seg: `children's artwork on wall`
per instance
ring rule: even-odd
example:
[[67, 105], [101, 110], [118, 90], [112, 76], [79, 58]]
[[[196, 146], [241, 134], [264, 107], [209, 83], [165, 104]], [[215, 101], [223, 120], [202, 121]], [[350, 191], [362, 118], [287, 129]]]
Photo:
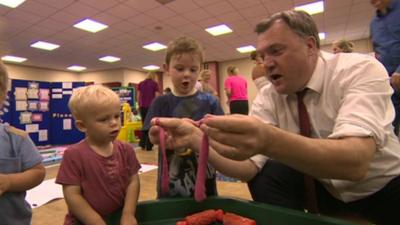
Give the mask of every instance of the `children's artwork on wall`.
[[15, 100], [26, 100], [27, 98], [27, 88], [25, 87], [16, 87], [14, 92]]
[[28, 110], [33, 111], [37, 111], [38, 109], [38, 101], [28, 101]]
[[29, 99], [39, 99], [39, 89], [31, 88], [30, 87], [27, 91], [28, 100]]
[[39, 111], [45, 112], [49, 111], [49, 102], [47, 101], [41, 101], [38, 103], [38, 107]]
[[72, 128], [72, 120], [70, 119], [64, 119], [63, 122], [63, 129], [66, 130], [71, 130]]
[[52, 99], [62, 99], [62, 94], [52, 94]]
[[28, 82], [28, 89], [39, 89], [39, 83], [34, 81], [30, 82]]
[[40, 113], [32, 113], [31, 120], [33, 122], [41, 122], [43, 119], [42, 114]]
[[31, 119], [32, 117], [32, 113], [30, 112], [21, 112], [20, 115], [19, 120], [20, 124], [28, 124], [32, 123]]
[[26, 125], [25, 126], [25, 131], [29, 133], [37, 133], [39, 130], [39, 124], [28, 124]]
[[50, 92], [49, 89], [39, 89], [39, 99], [42, 101], [49, 101], [50, 98], [49, 93]]
[[48, 130], [39, 130], [39, 134], [38, 137], [39, 141], [47, 141], [48, 139]]
[[65, 90], [67, 91], [63, 91], [62, 94], [65, 95], [72, 95], [72, 90]]
[[16, 111], [26, 111], [28, 107], [28, 103], [25, 101], [17, 101], [15, 102], [16, 104]]
[[62, 84], [62, 88], [65, 89], [72, 89], [73, 87], [72, 82], [63, 82]]
[[54, 88], [53, 90], [52, 88], [52, 93], [62, 93], [62, 89], [60, 88]]

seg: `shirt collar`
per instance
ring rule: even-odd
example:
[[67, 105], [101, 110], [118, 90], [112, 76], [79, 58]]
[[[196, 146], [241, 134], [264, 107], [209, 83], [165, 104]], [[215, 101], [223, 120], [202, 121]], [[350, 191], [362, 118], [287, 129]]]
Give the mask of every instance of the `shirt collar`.
[[323, 57], [323, 55], [324, 53], [320, 51], [319, 54], [315, 68], [311, 77], [306, 86], [309, 89], [314, 91], [318, 93], [321, 93], [322, 91], [323, 82], [323, 78], [325, 75], [325, 61]]

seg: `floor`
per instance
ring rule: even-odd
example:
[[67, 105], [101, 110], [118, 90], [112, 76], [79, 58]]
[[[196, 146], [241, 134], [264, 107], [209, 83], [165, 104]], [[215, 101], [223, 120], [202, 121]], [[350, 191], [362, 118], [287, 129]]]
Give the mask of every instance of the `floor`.
[[[63, 198], [59, 200], [56, 200], [49, 203], [40, 207], [33, 209], [33, 214], [32, 225], [46, 225], [63, 224], [64, 218], [67, 211], [67, 207]], [[239, 198], [250, 200], [251, 198], [246, 184], [238, 182], [219, 182], [217, 183], [219, 195], [223, 196]], [[152, 171], [144, 173], [140, 175], [141, 189], [139, 201], [153, 200], [156, 196], [156, 181], [157, 171], [153, 169]], [[157, 151], [147, 151], [137, 150], [136, 153], [140, 163], [151, 164], [156, 164], [157, 160]], [[47, 169], [46, 179], [51, 179], [56, 177], [59, 167], [60, 166], [54, 166]]]

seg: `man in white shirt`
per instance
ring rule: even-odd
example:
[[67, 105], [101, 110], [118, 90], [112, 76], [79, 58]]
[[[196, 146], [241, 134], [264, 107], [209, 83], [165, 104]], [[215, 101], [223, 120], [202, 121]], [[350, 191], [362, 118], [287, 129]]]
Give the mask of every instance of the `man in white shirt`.
[[[380, 63], [371, 57], [358, 54], [331, 54], [320, 51], [318, 33], [315, 23], [307, 13], [295, 11], [286, 11], [275, 14], [257, 25], [257, 49], [263, 56], [269, 83], [261, 89], [253, 104], [250, 116], [239, 115], [206, 117], [200, 129], [208, 135], [211, 148], [209, 162], [218, 170], [229, 175], [249, 182], [254, 200], [301, 210], [306, 207], [305, 202], [306, 196], [304, 176], [316, 178], [315, 192], [318, 209], [322, 214], [343, 213], [360, 214], [378, 224], [397, 224], [397, 211], [400, 200], [400, 145], [391, 125], [394, 118], [394, 110], [390, 97], [393, 93], [386, 70]], [[169, 142], [177, 146], [183, 146], [197, 150], [201, 139], [202, 132], [188, 122], [164, 119], [159, 121], [161, 125], [169, 131]], [[308, 138], [299, 134], [301, 130], [297, 94], [306, 90], [303, 101], [310, 119], [311, 131]], [[152, 139], [157, 143], [158, 126], [151, 129]]]

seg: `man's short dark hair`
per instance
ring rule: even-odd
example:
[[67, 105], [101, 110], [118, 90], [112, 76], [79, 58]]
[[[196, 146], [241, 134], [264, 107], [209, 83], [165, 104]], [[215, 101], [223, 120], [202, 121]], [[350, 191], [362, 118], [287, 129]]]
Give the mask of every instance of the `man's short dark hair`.
[[275, 21], [280, 20], [284, 21], [290, 28], [294, 32], [302, 38], [306, 38], [311, 36], [315, 38], [317, 47], [319, 50], [320, 46], [320, 41], [317, 27], [314, 21], [311, 16], [307, 13], [303, 11], [288, 10], [273, 14], [273, 15], [257, 24], [255, 30], [256, 34], [260, 34], [266, 31], [273, 25]]

